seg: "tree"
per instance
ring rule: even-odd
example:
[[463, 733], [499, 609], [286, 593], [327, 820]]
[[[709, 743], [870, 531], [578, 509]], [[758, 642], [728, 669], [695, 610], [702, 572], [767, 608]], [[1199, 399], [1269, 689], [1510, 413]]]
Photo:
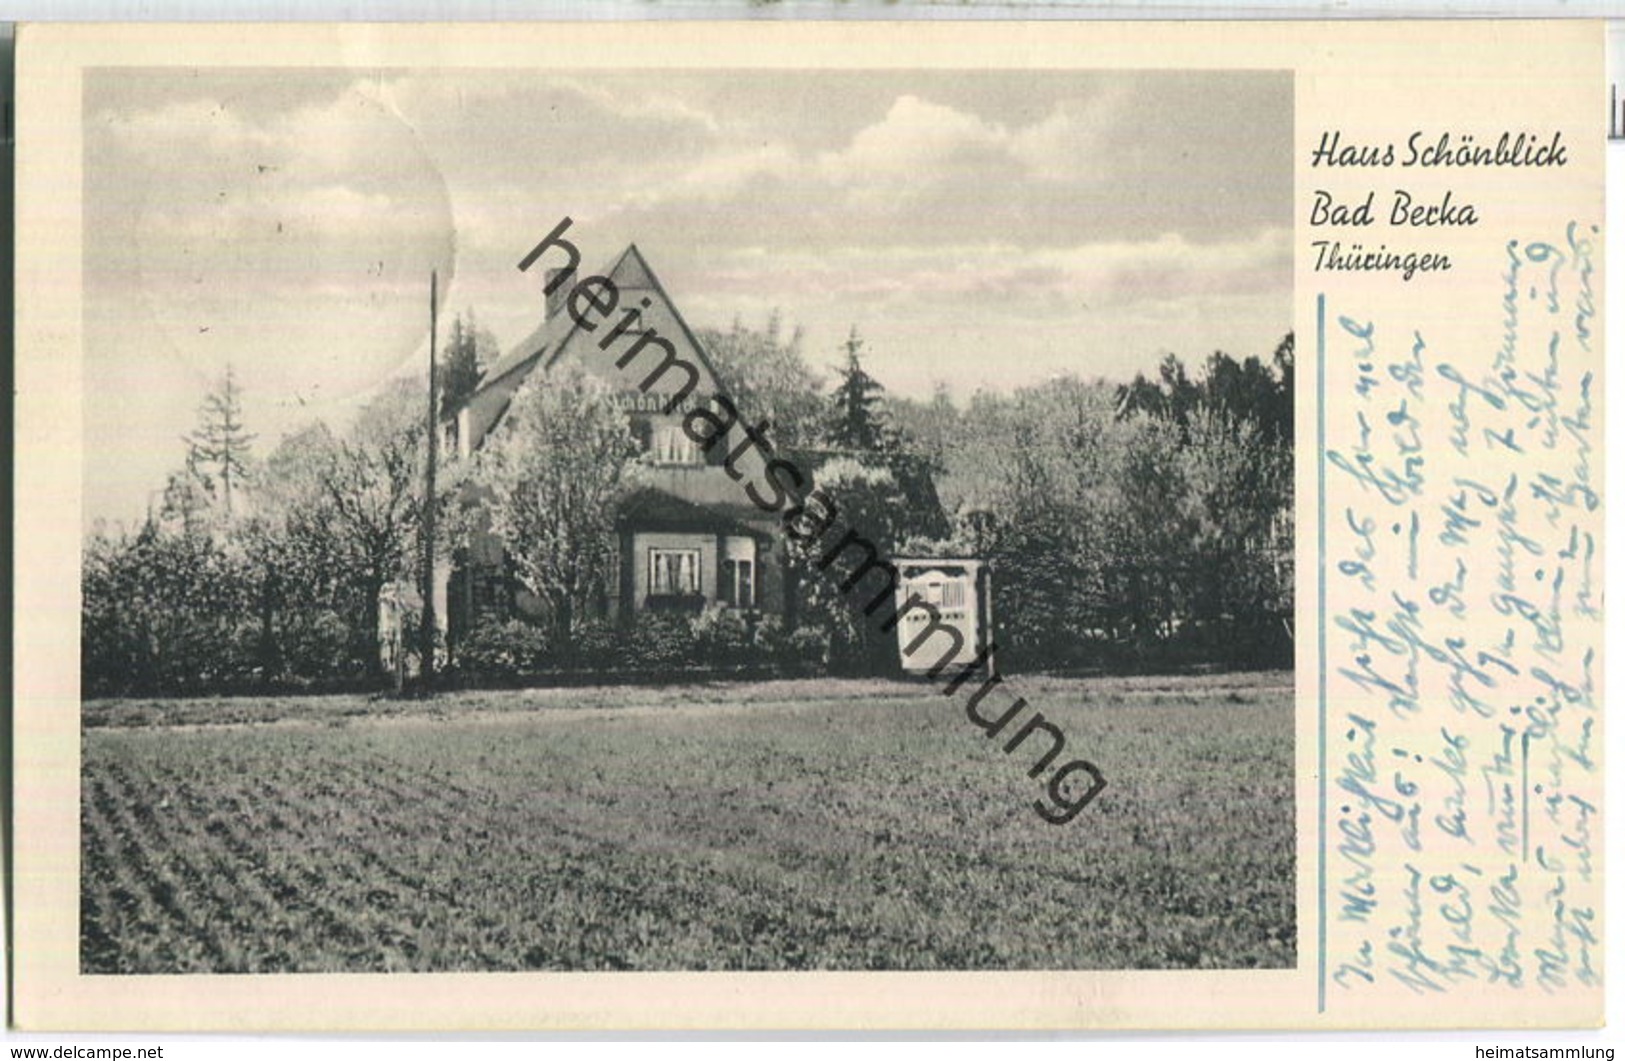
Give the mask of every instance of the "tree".
[[[828, 460], [814, 471], [816, 489], [810, 497], [806, 514], [790, 523], [787, 545], [793, 576], [800, 590], [801, 621], [822, 629], [829, 639], [830, 662], [837, 667], [869, 672], [884, 661], [895, 660], [895, 635], [880, 628], [895, 608], [889, 596], [875, 597], [882, 587], [874, 574], [849, 582], [870, 558], [865, 547], [873, 547], [877, 559], [890, 562], [907, 533], [913, 512], [891, 468], [843, 455]], [[842, 544], [850, 532], [867, 545]]]
[[802, 334], [799, 327], [784, 339], [780, 314], [773, 312], [762, 329], [745, 328], [737, 319], [729, 331], [700, 330], [699, 338], [719, 376], [719, 383], [747, 421], [754, 424], [766, 418], [771, 424], [770, 433], [778, 446], [809, 447], [818, 445], [822, 438], [824, 405], [819, 376], [806, 364], [801, 352]]
[[605, 385], [574, 366], [522, 385], [502, 423], [486, 438], [475, 460], [474, 482], [487, 494], [490, 529], [504, 541], [521, 583], [549, 604], [558, 642], [568, 644], [575, 633], [578, 619], [616, 573], [619, 555], [614, 538], [616, 505], [634, 483], [629, 465], [638, 450], [626, 418]]
[[1203, 388], [1191, 379], [1182, 361], [1174, 353], [1166, 353], [1158, 369], [1158, 380], [1152, 381], [1140, 372], [1131, 383], [1118, 389], [1118, 411], [1120, 417], [1129, 417], [1136, 413], [1144, 413], [1154, 418], [1176, 424], [1184, 431], [1191, 415], [1203, 398]]
[[1201, 407], [1221, 417], [1239, 432], [1246, 423], [1254, 425], [1264, 439], [1272, 442], [1283, 437], [1290, 439], [1292, 406], [1290, 392], [1283, 392], [1283, 384], [1263, 361], [1254, 356], [1239, 361], [1220, 351], [1210, 356], [1204, 377]]
[[882, 452], [895, 448], [895, 439], [888, 429], [881, 408], [884, 387], [863, 369], [859, 356], [863, 344], [854, 325], [845, 344], [847, 360], [831, 396], [827, 433], [829, 442], [839, 448], [870, 452]]
[[1282, 639], [1289, 629], [1292, 597], [1291, 565], [1292, 453], [1289, 445], [1269, 435], [1259, 423], [1247, 419], [1238, 426], [1208, 410], [1193, 419], [1183, 459], [1195, 515], [1191, 546], [1196, 562], [1192, 580], [1191, 615], [1219, 656], [1233, 662], [1269, 663], [1279, 660], [1291, 647]]
[[[322, 428], [304, 440], [301, 475], [308, 481], [308, 492], [295, 518], [329, 536], [332, 558], [347, 575], [356, 653], [365, 655], [369, 670], [378, 665], [379, 601], [384, 586], [414, 577], [418, 555], [418, 536], [424, 514], [423, 463], [426, 456], [425, 429], [422, 401], [426, 381], [420, 378], [398, 381], [361, 411], [347, 438], [336, 437]], [[445, 510], [459, 489], [454, 475], [448, 474], [438, 482], [435, 503]]]
[[178, 526], [180, 533], [189, 536], [212, 533], [214, 526], [214, 500], [207, 479], [190, 453], [185, 467], [169, 474], [162, 492], [162, 505], [159, 511], [160, 521], [167, 525]]
[[164, 692], [197, 691], [243, 687], [255, 678], [254, 598], [257, 573], [253, 557], [242, 548], [236, 519], [239, 495], [251, 478], [253, 435], [245, 429], [238, 384], [230, 367], [199, 408], [197, 428], [181, 438], [186, 448], [185, 465], [167, 476], [161, 504], [138, 533], [114, 539], [99, 531], [85, 543], [82, 621], [83, 673], [88, 689]]
[[1195, 505], [1183, 458], [1185, 443], [1179, 426], [1153, 417], [1139, 416], [1116, 426], [1120, 445], [1114, 449], [1108, 472], [1109, 491], [1102, 547], [1110, 562], [1106, 575], [1105, 593], [1110, 603], [1108, 627], [1115, 643], [1139, 663], [1177, 635], [1190, 614], [1194, 583], [1202, 576], [1193, 556]]
[[1177, 356], [1168, 353], [1159, 367], [1158, 381], [1148, 380], [1143, 373], [1117, 391], [1120, 418], [1142, 413], [1178, 425], [1183, 438], [1188, 440], [1192, 419], [1203, 410], [1213, 412], [1239, 428], [1243, 420], [1255, 423], [1265, 439], [1292, 441], [1294, 397], [1294, 334], [1289, 331], [1275, 348], [1269, 364], [1254, 356], [1239, 360], [1219, 350], [1209, 356], [1200, 379], [1192, 379]]
[[456, 409], [475, 389], [485, 370], [495, 361], [498, 348], [495, 337], [490, 331], [479, 326], [473, 310], [469, 310], [455, 318], [445, 346], [439, 381], [442, 414]]
[[249, 681], [253, 667], [250, 582], [237, 555], [208, 535], [175, 533], [149, 521], [135, 534], [111, 538], [98, 531], [85, 544], [82, 572], [81, 677], [88, 694], [203, 692], [240, 687]]
[[1116, 604], [1104, 590], [1114, 568], [1108, 546], [1112, 512], [1119, 502], [1117, 469], [1131, 443], [1129, 425], [1118, 422], [1111, 390], [1067, 376], [1007, 396], [978, 392], [961, 422], [961, 443], [948, 451], [945, 490], [958, 501], [958, 537], [994, 563], [998, 615], [1007, 659], [1057, 665], [1075, 664], [1114, 639], [1118, 622]]
[[938, 381], [928, 402], [902, 397], [892, 397], [887, 400], [887, 421], [899, 439], [907, 439], [907, 449], [926, 462], [932, 471], [940, 474], [947, 469], [947, 454], [962, 443], [961, 414], [946, 383]]
[[256, 436], [247, 432], [244, 426], [241, 407], [241, 392], [236, 383], [230, 364], [217, 387], [206, 396], [199, 410], [199, 426], [183, 439], [188, 448], [187, 469], [211, 496], [217, 483], [225, 517], [230, 520], [234, 513], [234, 494], [247, 481], [251, 446]]
[[1290, 449], [1294, 439], [1295, 359], [1295, 333], [1289, 331], [1275, 349], [1272, 359], [1275, 367], [1278, 384], [1273, 406], [1273, 419], [1277, 425], [1276, 436], [1285, 441]]
[[316, 422], [284, 438], [267, 457], [258, 475], [254, 512], [235, 526], [234, 532], [255, 576], [261, 670], [269, 683], [287, 677], [302, 680], [331, 680], [369, 671], [368, 659], [376, 656], [375, 646], [365, 645], [356, 628], [366, 618], [358, 604], [366, 589], [356, 589], [354, 572], [348, 565], [354, 551], [337, 532], [329, 478], [341, 444], [325, 424]]
[[[204, 481], [220, 481], [198, 470], [208, 455], [202, 453], [169, 479], [163, 519], [150, 519], [139, 534], [116, 541], [99, 532], [86, 543], [83, 622], [86, 687], [164, 692], [217, 690], [293, 680], [328, 683], [377, 673], [380, 595], [386, 585], [412, 576], [425, 504], [423, 474], [425, 428], [422, 399], [426, 380], [399, 381], [362, 409], [348, 434], [338, 435], [320, 421], [284, 439], [254, 471], [254, 506], [226, 524], [219, 523]], [[224, 388], [198, 435], [228, 440], [219, 448], [233, 455], [235, 477], [248, 465], [237, 445], [247, 438], [234, 411], [235, 384]], [[463, 494], [462, 469], [444, 468], [433, 502], [449, 543], [456, 544], [466, 531], [453, 502]]]

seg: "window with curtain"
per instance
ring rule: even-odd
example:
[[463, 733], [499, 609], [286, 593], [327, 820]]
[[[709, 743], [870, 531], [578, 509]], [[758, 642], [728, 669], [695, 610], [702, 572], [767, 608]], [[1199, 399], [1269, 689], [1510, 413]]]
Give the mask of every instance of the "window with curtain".
[[699, 447], [682, 428], [681, 424], [660, 424], [653, 427], [648, 453], [650, 460], [658, 464], [696, 465], [702, 463], [702, 452]]
[[649, 594], [656, 596], [695, 595], [700, 594], [700, 551], [691, 549], [651, 549], [649, 556]]

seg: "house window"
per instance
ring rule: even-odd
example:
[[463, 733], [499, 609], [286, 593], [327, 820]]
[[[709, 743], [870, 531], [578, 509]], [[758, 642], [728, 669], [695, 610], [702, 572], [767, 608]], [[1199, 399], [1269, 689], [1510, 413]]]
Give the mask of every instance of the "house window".
[[700, 594], [700, 551], [687, 549], [651, 549], [649, 555], [649, 595], [654, 596], [691, 596]]
[[702, 453], [699, 447], [679, 424], [662, 424], [654, 426], [649, 448], [649, 457], [654, 463], [661, 464], [696, 465], [702, 463]]
[[754, 562], [748, 559], [729, 559], [724, 561], [722, 571], [721, 599], [727, 605], [738, 608], [753, 608], [756, 602], [755, 597]]

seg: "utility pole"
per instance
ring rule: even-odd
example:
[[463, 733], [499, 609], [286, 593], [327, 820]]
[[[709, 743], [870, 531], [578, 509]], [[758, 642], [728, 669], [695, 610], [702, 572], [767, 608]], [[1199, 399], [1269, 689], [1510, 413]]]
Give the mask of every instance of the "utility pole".
[[432, 686], [435, 670], [435, 651], [437, 628], [434, 603], [436, 472], [438, 437], [437, 358], [437, 271], [431, 271], [431, 281], [428, 425], [425, 501], [422, 518], [423, 544], [422, 568], [421, 683], [426, 691]]

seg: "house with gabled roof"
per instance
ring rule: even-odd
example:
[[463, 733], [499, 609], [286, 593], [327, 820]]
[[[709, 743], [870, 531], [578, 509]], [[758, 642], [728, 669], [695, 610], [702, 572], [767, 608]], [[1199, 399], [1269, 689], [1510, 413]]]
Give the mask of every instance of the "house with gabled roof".
[[[794, 600], [779, 516], [752, 504], [740, 483], [762, 480], [766, 459], [754, 448], [734, 453], [745, 440], [744, 424], [734, 425], [723, 440], [703, 448], [682, 429], [688, 409], [723, 390], [712, 361], [636, 245], [630, 245], [596, 276], [607, 277], [619, 292], [619, 305], [639, 309], [637, 328], [653, 330], [669, 342], [680, 360], [698, 371], [698, 381], [673, 371], [649, 381], [638, 366], [623, 370], [600, 346], [607, 327], [589, 328], [565, 307], [571, 284], [560, 282], [548, 296], [542, 322], [488, 369], [472, 393], [442, 420], [444, 451], [467, 459], [501, 421], [520, 387], [572, 360], [609, 383], [642, 449], [640, 487], [620, 505], [615, 522], [620, 558], [618, 585], [606, 587], [600, 609], [606, 618], [625, 621], [644, 611], [696, 612], [713, 603], [751, 615], [772, 614], [793, 619]], [[455, 645], [463, 634], [484, 622], [546, 613], [541, 603], [520, 589], [507, 566], [502, 542], [489, 533], [476, 533], [442, 582], [448, 642]], [[732, 452], [736, 479], [723, 465]]]

